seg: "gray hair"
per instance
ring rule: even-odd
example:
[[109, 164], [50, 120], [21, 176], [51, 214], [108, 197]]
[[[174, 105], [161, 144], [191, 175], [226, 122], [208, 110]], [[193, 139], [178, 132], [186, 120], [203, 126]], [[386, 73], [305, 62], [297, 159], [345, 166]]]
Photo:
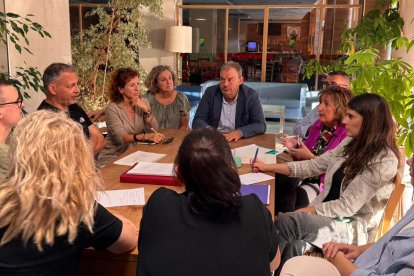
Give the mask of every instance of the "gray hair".
[[63, 72], [72, 72], [76, 73], [76, 70], [72, 65], [63, 63], [52, 63], [44, 70], [43, 77], [42, 76], [44, 90], [47, 94], [48, 92], [48, 86], [52, 83], [58, 79]]
[[228, 62], [223, 64], [220, 69], [220, 74], [223, 70], [224, 71], [228, 70], [232, 68], [236, 70], [238, 72], [239, 76], [242, 76], [242, 68], [240, 64], [236, 62], [232, 61], [228, 61]]

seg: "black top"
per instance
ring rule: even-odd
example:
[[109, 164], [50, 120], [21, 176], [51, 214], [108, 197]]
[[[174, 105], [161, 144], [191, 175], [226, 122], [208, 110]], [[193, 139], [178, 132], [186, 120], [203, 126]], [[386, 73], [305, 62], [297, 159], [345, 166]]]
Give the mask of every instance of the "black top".
[[327, 202], [332, 200], [336, 200], [339, 199], [340, 195], [340, 191], [343, 179], [344, 179], [344, 168], [341, 166], [333, 175], [331, 188], [330, 189], [328, 194], [324, 200], [323, 201], [323, 202]]
[[[88, 127], [93, 124], [86, 113], [80, 106], [76, 104], [71, 104], [73, 105], [69, 105], [68, 109], [69, 117], [73, 120], [77, 122], [82, 125], [85, 136], [89, 139], [90, 136]], [[60, 109], [48, 103], [44, 100], [42, 102], [37, 109], [38, 110], [46, 109], [58, 112], [58, 111], [62, 111]]]
[[[95, 214], [95, 224], [93, 230], [93, 235], [84, 225], [80, 225], [78, 229], [78, 235], [73, 244], [69, 244], [67, 240], [67, 236], [59, 237], [55, 237], [54, 246], [43, 246], [43, 252], [39, 252], [36, 246], [30, 240], [25, 248], [20, 237], [13, 240], [0, 247], [0, 275], [75, 275], [78, 269], [83, 249], [91, 246], [99, 250], [103, 250], [116, 242], [120, 235], [122, 230], [122, 222], [116, 217], [107, 211], [105, 208], [98, 204], [97, 210]], [[6, 228], [0, 228], [0, 240], [4, 233]]]
[[278, 246], [276, 242], [276, 232], [270, 213], [267, 209], [255, 195], [242, 196], [242, 206], [230, 215], [217, 216], [214, 220], [196, 214], [190, 210], [188, 198], [185, 193], [179, 194], [174, 191], [164, 188], [160, 188], [152, 194], [144, 209], [140, 229], [138, 245], [138, 262], [137, 275], [215, 275], [247, 275], [266, 276], [270, 275], [270, 262], [275, 257]]

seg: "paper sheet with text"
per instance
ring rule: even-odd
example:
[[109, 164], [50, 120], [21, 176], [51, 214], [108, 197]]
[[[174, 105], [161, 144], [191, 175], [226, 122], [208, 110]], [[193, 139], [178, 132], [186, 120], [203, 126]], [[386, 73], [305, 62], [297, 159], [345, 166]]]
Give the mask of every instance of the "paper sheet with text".
[[166, 154], [154, 153], [151, 152], [137, 151], [118, 160], [113, 163], [119, 165], [131, 166], [138, 162], [155, 162], [166, 156]]
[[268, 175], [263, 173], [247, 173], [239, 176], [240, 178], [241, 184], [246, 185], [257, 183], [274, 179], [274, 177]]
[[144, 188], [135, 188], [137, 189], [114, 190], [103, 191], [97, 193], [97, 200], [102, 206], [107, 207], [127, 206], [136, 205], [141, 206], [145, 205], [145, 199]]
[[233, 149], [233, 155], [235, 155], [241, 157], [242, 163], [247, 164], [249, 164], [251, 159], [254, 159], [255, 153], [257, 148], [259, 148], [258, 154], [257, 158], [261, 160], [265, 163], [268, 164], [272, 164], [276, 163], [276, 154], [267, 154], [267, 152], [270, 152], [274, 149], [263, 148], [265, 147], [260, 147], [254, 144], [253, 144]]

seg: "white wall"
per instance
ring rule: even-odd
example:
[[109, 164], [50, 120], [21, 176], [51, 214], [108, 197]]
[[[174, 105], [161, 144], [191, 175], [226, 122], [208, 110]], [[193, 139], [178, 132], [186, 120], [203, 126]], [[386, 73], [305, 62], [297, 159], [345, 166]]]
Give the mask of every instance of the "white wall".
[[[13, 12], [23, 16], [27, 14], [34, 14], [33, 20], [39, 23], [51, 34], [52, 38], [43, 38], [35, 33], [29, 33], [30, 49], [33, 55], [27, 53], [19, 54], [14, 48], [10, 47], [10, 54], [9, 58], [12, 69], [12, 76], [15, 72], [15, 67], [21, 66], [25, 67], [24, 60], [28, 66], [36, 66], [41, 73], [50, 64], [54, 62], [60, 62], [71, 63], [70, 27], [69, 14], [69, 0], [5, 0], [5, 12]], [[37, 109], [37, 107], [44, 98], [44, 94], [40, 92], [31, 92], [32, 98], [25, 101], [25, 108], [29, 113]]]
[[[414, 22], [410, 24], [414, 17], [414, 1], [412, 0], [401, 0], [399, 1], [400, 9], [400, 14], [402, 18], [403, 18], [405, 23], [403, 31], [405, 36], [409, 38], [409, 39], [413, 39], [414, 37]], [[400, 57], [409, 64], [414, 67], [414, 46], [407, 54], [406, 49], [399, 50], [397, 51], [393, 51], [393, 57]]]
[[[12, 68], [20, 66], [24, 67], [24, 61], [26, 61], [27, 65], [37, 67], [41, 73], [50, 64], [54, 62], [60, 62], [71, 63], [72, 59], [71, 52], [70, 22], [69, 15], [69, 0], [1, 0], [5, 2], [5, 8], [6, 12], [13, 12], [23, 16], [27, 14], [34, 14], [33, 20], [39, 23], [51, 34], [52, 38], [42, 38], [38, 35], [34, 33], [29, 35], [30, 46], [29, 47], [33, 55], [25, 53], [21, 55], [14, 49], [10, 49], [10, 62]], [[140, 49], [140, 62], [148, 73], [154, 66], [162, 64], [171, 66], [174, 70], [176, 68], [175, 53], [165, 52], [165, 31], [166, 27], [175, 25], [175, 10], [176, 4], [181, 4], [182, 0], [164, 0], [163, 5], [164, 18], [160, 19], [149, 17], [148, 22], [148, 26], [150, 29], [149, 39], [153, 47], [148, 49], [144, 48]], [[39, 93], [31, 92], [32, 98], [25, 100], [25, 108], [29, 113], [35, 110], [44, 98], [44, 94], [40, 92]], [[12, 76], [15, 70], [13, 69]]]
[[157, 19], [153, 17], [149, 17], [147, 22], [150, 29], [149, 38], [152, 44], [152, 48], [140, 48], [140, 62], [148, 74], [152, 68], [157, 65], [169, 65], [174, 71], [176, 67], [175, 54], [173, 53], [165, 51], [165, 31], [167, 27], [176, 25], [175, 22], [175, 18], [176, 2], [180, 3], [182, 1], [170, 0], [163, 0], [163, 9], [164, 17], [161, 19]]

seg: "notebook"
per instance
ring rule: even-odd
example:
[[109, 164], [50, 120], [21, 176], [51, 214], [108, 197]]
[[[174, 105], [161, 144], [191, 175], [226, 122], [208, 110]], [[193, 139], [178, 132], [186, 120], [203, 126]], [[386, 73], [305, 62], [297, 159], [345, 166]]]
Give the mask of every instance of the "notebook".
[[243, 197], [243, 195], [256, 194], [262, 202], [263, 204], [267, 205], [269, 204], [270, 194], [270, 185], [265, 184], [263, 185], [256, 184], [253, 184], [249, 185], [241, 185], [240, 192]]
[[[147, 173], [135, 169], [135, 168], [139, 162], [125, 172], [120, 176], [120, 182], [127, 183], [153, 184], [157, 185], [174, 186], [178, 186], [181, 184], [176, 179], [175, 175], [170, 173], [171, 174], [167, 175], [163, 173], [159, 174], [151, 172], [151, 170], [146, 170]], [[158, 167], [161, 163], [156, 163]], [[167, 165], [169, 164], [164, 164]]]

